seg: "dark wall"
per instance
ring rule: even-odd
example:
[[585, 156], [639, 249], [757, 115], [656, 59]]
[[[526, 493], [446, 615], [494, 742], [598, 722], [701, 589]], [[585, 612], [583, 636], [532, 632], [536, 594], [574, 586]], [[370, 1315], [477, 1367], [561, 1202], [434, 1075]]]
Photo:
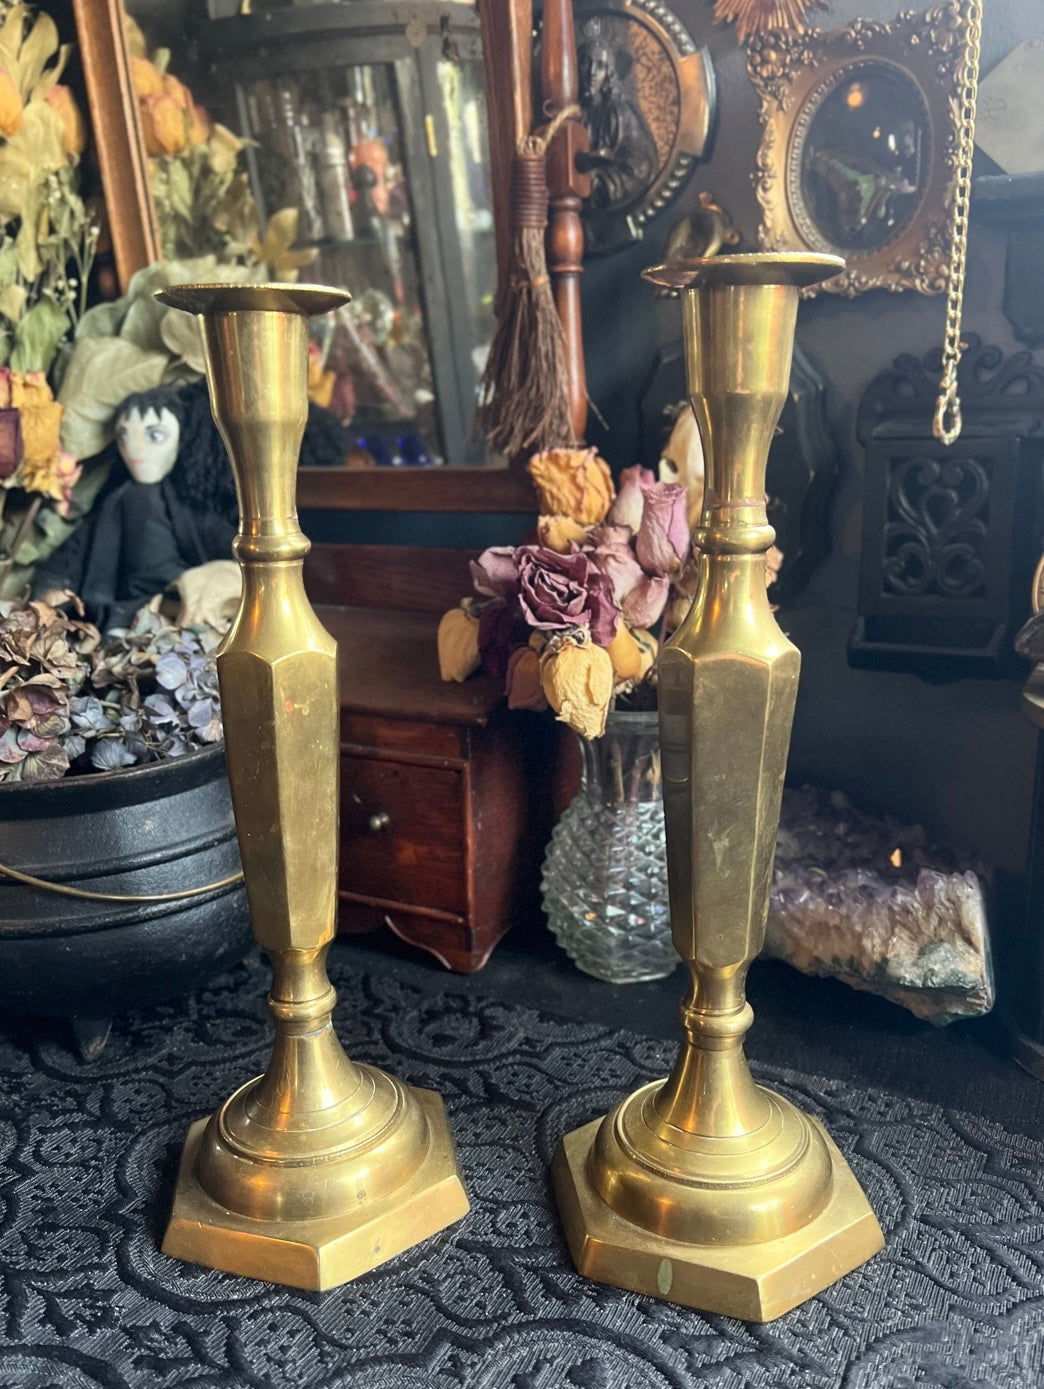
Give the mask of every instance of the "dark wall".
[[[1019, 715], [1019, 684], [1010, 681], [966, 680], [939, 687], [909, 676], [848, 669], [845, 646], [855, 615], [861, 524], [862, 452], [850, 430], [847, 466], [834, 511], [835, 551], [783, 623], [803, 654], [803, 671], [790, 764], [791, 778], [844, 788], [865, 802], [924, 823], [932, 833], [978, 852], [991, 863], [1017, 873], [1025, 862], [1035, 734]], [[697, 169], [682, 198], [648, 227], [644, 241], [623, 253], [586, 265], [584, 304], [590, 394], [611, 427], [606, 435], [594, 424], [590, 434], [616, 468], [634, 461], [637, 447], [637, 399], [658, 345], [679, 336], [678, 305], [656, 301], [637, 277], [641, 268], [658, 260], [669, 228], [704, 188], [714, 193], [744, 235], [743, 249], [754, 249], [759, 218], [751, 177], [760, 134], [758, 107], [732, 27], [716, 27], [705, 0], [673, 0], [673, 9], [712, 56], [718, 83], [719, 123], [712, 158]], [[943, 299], [877, 291], [847, 300], [827, 295], [801, 305], [798, 338], [854, 406], [870, 380], [902, 350], [919, 355], [942, 341]], [[1001, 309], [1004, 233], [976, 224], [971, 237], [965, 327], [1009, 351], [1017, 347]], [[1044, 32], [1042, 0], [986, 0], [983, 74], [1025, 37]], [[832, 0], [828, 12], [812, 12], [818, 28], [838, 28], [855, 18], [890, 19], [899, 7], [895, 0]]]

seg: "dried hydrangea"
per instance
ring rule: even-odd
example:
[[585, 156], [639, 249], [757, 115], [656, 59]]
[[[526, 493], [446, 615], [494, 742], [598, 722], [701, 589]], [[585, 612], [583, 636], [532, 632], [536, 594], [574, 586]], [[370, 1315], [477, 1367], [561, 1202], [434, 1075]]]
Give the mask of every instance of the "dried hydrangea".
[[139, 612], [130, 628], [112, 631], [103, 646], [97, 629], [83, 620], [80, 600], [70, 593], [56, 593], [28, 604], [0, 603], [0, 782], [55, 780], [70, 771], [106, 771], [178, 756], [223, 739], [214, 652], [220, 638], [211, 628], [179, 628], [146, 608]]

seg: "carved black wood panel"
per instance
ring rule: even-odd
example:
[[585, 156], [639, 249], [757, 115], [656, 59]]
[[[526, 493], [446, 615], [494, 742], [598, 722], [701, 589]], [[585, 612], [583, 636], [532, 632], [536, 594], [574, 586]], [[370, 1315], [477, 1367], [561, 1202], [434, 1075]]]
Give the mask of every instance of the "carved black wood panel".
[[848, 648], [851, 664], [913, 671], [932, 679], [1020, 673], [1023, 668], [1012, 648], [1013, 634], [1028, 612], [1030, 579], [1041, 548], [1040, 482], [1044, 429], [1044, 372], [1027, 351], [1008, 355], [969, 334], [960, 380], [965, 428], [957, 443], [946, 449], [930, 436], [940, 367], [938, 350], [919, 359], [905, 353], [875, 379], [860, 402], [857, 429], [865, 448], [863, 535], [857, 623]]

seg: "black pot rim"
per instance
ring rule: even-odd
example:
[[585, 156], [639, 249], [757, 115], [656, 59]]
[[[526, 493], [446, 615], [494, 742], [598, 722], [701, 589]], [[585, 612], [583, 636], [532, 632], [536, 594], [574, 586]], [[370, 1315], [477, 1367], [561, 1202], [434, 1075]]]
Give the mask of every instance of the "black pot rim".
[[177, 757], [111, 771], [68, 776], [51, 781], [0, 783], [0, 822], [14, 814], [14, 803], [18, 798], [31, 797], [35, 813], [54, 816], [94, 809], [139, 804], [192, 789], [225, 773], [224, 742]]

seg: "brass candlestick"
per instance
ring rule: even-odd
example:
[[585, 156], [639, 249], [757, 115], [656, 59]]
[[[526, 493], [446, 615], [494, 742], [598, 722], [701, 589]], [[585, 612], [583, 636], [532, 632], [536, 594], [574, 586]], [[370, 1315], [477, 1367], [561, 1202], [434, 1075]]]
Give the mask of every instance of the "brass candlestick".
[[837, 274], [844, 263], [830, 255], [729, 255], [645, 272], [654, 284], [682, 291], [688, 384], [704, 447], [707, 479], [703, 518], [695, 537], [704, 557], [694, 606], [660, 657], [659, 712], [673, 942], [691, 972], [691, 988], [680, 1010], [685, 1036], [671, 1076], [637, 1090], [608, 1115], [566, 1136], [554, 1159], [555, 1188], [571, 1251], [578, 1270], [594, 1279], [705, 1310], [756, 1321], [771, 1320], [821, 1290], [877, 1252], [884, 1245], [879, 1225], [850, 1169], [820, 1123], [753, 1082], [741, 1046], [754, 1014], [745, 999], [745, 973], [763, 945], [776, 836], [800, 658], [770, 613], [762, 559], [774, 537], [765, 517], [765, 472], [768, 449], [787, 392], [799, 288]]
[[336, 644], [318, 621], [304, 593], [301, 564], [310, 545], [298, 527], [295, 503], [297, 461], [307, 414], [307, 318], [344, 304], [346, 292], [319, 287], [201, 285], [170, 288], [157, 296], [163, 303], [200, 315], [212, 408], [233, 463], [242, 522], [233, 548], [242, 566], [244, 591], [239, 613], [218, 656], [229, 776], [254, 934], [272, 962], [275, 1041], [269, 1069], [188, 1130], [164, 1253], [225, 1271], [314, 1290], [336, 1286], [391, 1258], [463, 1216], [469, 1207], [440, 1097], [347, 1058], [332, 1028], [333, 992], [324, 961], [335, 932], [339, 758]]

